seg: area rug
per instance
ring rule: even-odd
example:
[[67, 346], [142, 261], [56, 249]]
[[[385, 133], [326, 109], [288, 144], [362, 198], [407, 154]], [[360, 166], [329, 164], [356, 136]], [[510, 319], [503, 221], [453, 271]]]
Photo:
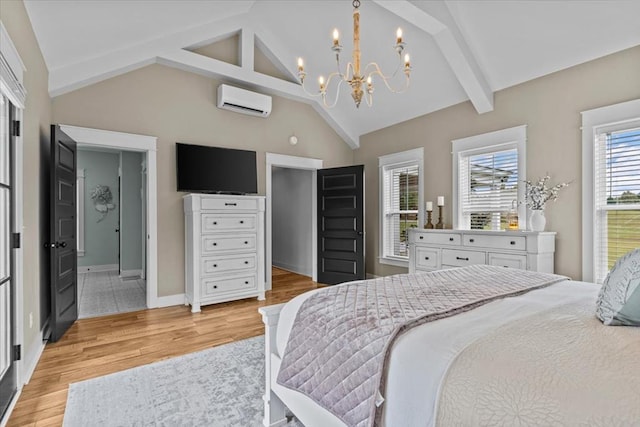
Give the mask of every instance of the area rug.
[[[108, 375], [76, 383], [70, 384], [63, 426], [68, 427], [105, 426], [173, 426], [257, 427], [262, 425], [264, 382], [264, 336], [260, 336]], [[286, 427], [303, 427], [294, 417]]]

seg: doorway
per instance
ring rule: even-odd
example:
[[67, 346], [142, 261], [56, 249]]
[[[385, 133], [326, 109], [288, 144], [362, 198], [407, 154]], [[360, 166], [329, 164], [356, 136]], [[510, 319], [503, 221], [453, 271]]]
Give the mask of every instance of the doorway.
[[[140, 214], [143, 218], [142, 225], [147, 234], [140, 232], [144, 245], [145, 250], [143, 258], [142, 274], [145, 281], [146, 307], [154, 308], [165, 303], [158, 298], [157, 269], [157, 183], [156, 178], [157, 172], [156, 137], [64, 125], [60, 125], [61, 130], [75, 141], [83, 148], [105, 149], [141, 153], [144, 159], [141, 173], [142, 191], [143, 204], [144, 208]], [[118, 263], [116, 274], [120, 277], [120, 264]]]
[[18, 111], [6, 96], [0, 92], [0, 419], [2, 419], [18, 389], [17, 362], [19, 358], [14, 351], [16, 343], [16, 284], [15, 275], [16, 267], [14, 251], [18, 246], [12, 237], [15, 229], [15, 160], [14, 156], [16, 133], [12, 129], [12, 125], [17, 118]]
[[86, 318], [146, 309], [146, 285], [144, 277], [145, 241], [143, 237], [146, 233], [142, 216], [147, 209], [142, 186], [145, 181], [142, 176], [146, 171], [145, 153], [90, 146], [78, 143], [77, 156], [77, 186], [78, 248], [77, 252], [78, 278], [78, 318]]
[[317, 170], [322, 168], [323, 164], [323, 160], [268, 153], [266, 153], [266, 240], [266, 275], [265, 288], [269, 291], [272, 287], [273, 245], [273, 228], [274, 223], [273, 212], [273, 193], [274, 169], [278, 174], [282, 169], [300, 171], [305, 171], [310, 174], [311, 186], [311, 191], [302, 200], [309, 205], [311, 214], [307, 219], [308, 227], [311, 231], [311, 238], [307, 243], [310, 248], [309, 262], [311, 263], [311, 277], [313, 281], [317, 281], [317, 229], [316, 225], [317, 219]]

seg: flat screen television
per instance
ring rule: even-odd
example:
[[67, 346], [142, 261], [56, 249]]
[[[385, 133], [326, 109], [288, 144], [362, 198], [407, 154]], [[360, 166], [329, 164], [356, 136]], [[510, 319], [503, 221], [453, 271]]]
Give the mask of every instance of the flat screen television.
[[190, 192], [232, 194], [257, 194], [257, 176], [256, 153], [252, 151], [215, 147], [176, 143], [177, 173], [177, 191]]

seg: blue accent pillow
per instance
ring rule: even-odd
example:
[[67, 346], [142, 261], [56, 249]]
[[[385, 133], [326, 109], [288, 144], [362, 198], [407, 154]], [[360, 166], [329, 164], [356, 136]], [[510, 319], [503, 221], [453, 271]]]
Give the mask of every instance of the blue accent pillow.
[[640, 326], [640, 247], [626, 254], [617, 261], [607, 276], [600, 291], [597, 301], [596, 316], [606, 325], [617, 325]]

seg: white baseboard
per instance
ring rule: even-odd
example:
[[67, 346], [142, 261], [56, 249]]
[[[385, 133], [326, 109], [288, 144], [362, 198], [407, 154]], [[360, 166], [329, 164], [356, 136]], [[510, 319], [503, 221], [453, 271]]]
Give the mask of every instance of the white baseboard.
[[118, 271], [120, 265], [116, 264], [111, 264], [110, 265], [106, 265], [84, 266], [79, 266], [77, 269], [78, 273], [99, 272], [114, 271]]
[[305, 269], [303, 266], [290, 264], [274, 260], [273, 259], [272, 264], [275, 267], [298, 274], [311, 277], [312, 276], [312, 272]]
[[123, 270], [119, 273], [121, 278], [134, 277], [138, 277], [142, 278], [142, 269], [138, 269], [134, 270]]
[[183, 305], [185, 304], [185, 293], [160, 297], [157, 298], [157, 302], [156, 307], [159, 308], [172, 306]]

